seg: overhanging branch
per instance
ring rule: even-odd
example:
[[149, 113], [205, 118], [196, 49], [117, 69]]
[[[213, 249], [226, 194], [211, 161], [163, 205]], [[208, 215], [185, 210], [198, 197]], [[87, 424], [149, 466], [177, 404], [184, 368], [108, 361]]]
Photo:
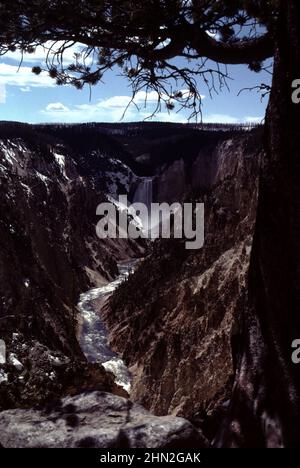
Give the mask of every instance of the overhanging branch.
[[270, 33], [264, 35], [254, 39], [241, 40], [229, 43], [218, 41], [210, 36], [196, 25], [184, 24], [176, 28], [170, 38], [170, 43], [166, 46], [160, 49], [151, 52], [151, 60], [167, 60], [181, 55], [188, 56], [184, 52], [187, 47], [195, 51], [198, 57], [205, 57], [216, 62], [226, 64], [249, 64], [256, 61], [260, 62], [273, 56], [274, 52], [274, 42]]
[[267, 59], [273, 56], [274, 52], [274, 42], [270, 33], [267, 33], [259, 38], [243, 40], [232, 43], [225, 43], [217, 40], [211, 37], [206, 33], [195, 27], [190, 39], [190, 46], [196, 50], [199, 56], [203, 56], [219, 63], [228, 64], [249, 64], [257, 61], [259, 62]]

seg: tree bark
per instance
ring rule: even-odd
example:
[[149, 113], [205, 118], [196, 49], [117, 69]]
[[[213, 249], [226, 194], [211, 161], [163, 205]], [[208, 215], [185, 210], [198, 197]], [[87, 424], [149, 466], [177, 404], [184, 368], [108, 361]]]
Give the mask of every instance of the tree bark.
[[294, 104], [291, 97], [293, 80], [300, 78], [300, 2], [296, 0], [286, 0], [281, 2], [280, 16], [277, 33], [273, 84], [267, 114], [265, 132], [265, 153], [262, 163], [260, 182], [257, 218], [251, 260], [248, 289], [248, 305], [244, 313], [243, 336], [243, 348], [240, 352], [238, 369], [232, 396], [230, 421], [219, 440], [219, 445], [245, 447], [259, 446], [276, 447], [282, 446], [291, 447], [300, 443], [300, 365], [293, 364], [291, 357], [293, 340], [300, 339], [300, 130], [300, 104]]

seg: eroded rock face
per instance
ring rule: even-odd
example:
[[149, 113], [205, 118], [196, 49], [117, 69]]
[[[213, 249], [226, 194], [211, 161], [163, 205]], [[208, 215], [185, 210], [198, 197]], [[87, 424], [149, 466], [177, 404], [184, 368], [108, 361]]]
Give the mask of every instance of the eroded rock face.
[[170, 416], [162, 417], [153, 416], [141, 407], [123, 398], [101, 392], [91, 392], [64, 399], [42, 410], [10, 410], [0, 413], [0, 444], [5, 448], [120, 448], [130, 447], [135, 448], [141, 447], [152, 448], [202, 448], [205, 444], [204, 439], [191, 423], [183, 419]]
[[[0, 320], [0, 336], [7, 339], [7, 332], [21, 332], [53, 348], [70, 354], [79, 352], [74, 333], [75, 306], [80, 292], [87, 290], [90, 286], [104, 283], [118, 274], [116, 260], [136, 253], [133, 243], [103, 243], [97, 238], [95, 228], [97, 222], [96, 206], [106, 200], [105, 194], [117, 187], [121, 179], [126, 184], [131, 173], [127, 167], [127, 173], [119, 160], [111, 160], [96, 149], [87, 154], [85, 172], [81, 166], [82, 162], [76, 152], [64, 142], [48, 135], [39, 133], [31, 127], [15, 127], [11, 137], [6, 136], [4, 131], [0, 128], [0, 214], [0, 295], [1, 299]], [[114, 181], [108, 176], [114, 170]]]
[[110, 300], [110, 304], [105, 313], [105, 319], [110, 330], [111, 345], [121, 353], [133, 372], [134, 378], [132, 397], [156, 414], [176, 414], [193, 419], [205, 428], [208, 437], [212, 439], [227, 408], [232, 385], [241, 333], [240, 313], [243, 308], [256, 207], [258, 163], [260, 150], [252, 136], [245, 136], [231, 139], [220, 144], [213, 155], [211, 173], [211, 186], [206, 189], [199, 182], [201, 195], [197, 200], [205, 202], [205, 245], [201, 251], [186, 252], [182, 243], [173, 241], [157, 242], [154, 246], [152, 255], [146, 260], [126, 284], [122, 285]]
[[[63, 128], [62, 134], [52, 135], [50, 129], [39, 130], [32, 126], [12, 123], [0, 125], [0, 339], [5, 340], [8, 351], [22, 362], [29, 360], [35, 367], [35, 371], [25, 366], [34, 376], [35, 390], [25, 391], [27, 403], [41, 400], [43, 385], [53, 386], [48, 374], [48, 354], [61, 353], [65, 360], [76, 361], [75, 368], [84, 360], [76, 335], [77, 311], [76, 307], [80, 293], [113, 279], [118, 274], [117, 260], [141, 254], [142, 248], [133, 241], [111, 239], [108, 243], [97, 238], [95, 228], [97, 221], [96, 206], [117, 190], [128, 191], [131, 181], [135, 176], [125, 164], [102, 149], [101, 142], [105, 138], [100, 136], [94, 145], [90, 141], [84, 142], [85, 135], [75, 133], [86, 147], [84, 155], [72, 134], [69, 139]], [[24, 403], [22, 391], [24, 380], [20, 381], [20, 372], [12, 364], [7, 375], [4, 369], [0, 369], [3, 383], [7, 376], [11, 387], [14, 381], [17, 385], [4, 400], [10, 405]], [[32, 354], [36, 346], [42, 347], [45, 361]], [[21, 344], [26, 352], [26, 357], [13, 335], [22, 336]]]

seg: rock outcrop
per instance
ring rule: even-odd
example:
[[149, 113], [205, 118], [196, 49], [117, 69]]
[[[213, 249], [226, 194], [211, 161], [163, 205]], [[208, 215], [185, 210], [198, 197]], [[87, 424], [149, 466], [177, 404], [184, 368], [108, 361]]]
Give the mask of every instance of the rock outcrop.
[[41, 410], [8, 410], [0, 413], [0, 445], [5, 448], [163, 448], [200, 448], [205, 446], [205, 440], [190, 422], [183, 419], [170, 416], [160, 417], [155, 417], [139, 406], [123, 398], [102, 392], [92, 392], [62, 399]]
[[12, 341], [8, 343], [7, 354], [7, 362], [0, 367], [0, 410], [17, 407], [28, 408], [38, 405], [48, 404], [64, 395], [74, 395], [86, 391], [100, 390], [124, 397], [128, 397], [127, 393], [115, 383], [115, 379], [112, 373], [106, 371], [103, 366], [97, 363], [88, 363], [79, 357], [71, 358], [56, 350], [52, 350], [35, 340], [30, 340], [20, 334], [14, 334]]

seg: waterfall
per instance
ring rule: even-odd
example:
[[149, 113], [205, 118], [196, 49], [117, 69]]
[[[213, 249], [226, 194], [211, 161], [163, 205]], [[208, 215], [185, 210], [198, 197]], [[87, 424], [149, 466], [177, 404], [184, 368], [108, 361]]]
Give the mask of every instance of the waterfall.
[[140, 183], [139, 183], [134, 195], [133, 201], [134, 203], [138, 202], [143, 203], [147, 206], [148, 210], [150, 209], [153, 197], [153, 179], [151, 178], [143, 178]]
[[[133, 201], [135, 203], [142, 203], [146, 206], [148, 210], [148, 214], [150, 215], [151, 209], [151, 204], [153, 200], [153, 178], [146, 177], [141, 179], [134, 194]], [[140, 218], [143, 225], [146, 231], [151, 228], [149, 221], [150, 221], [148, 217], [144, 218], [141, 214]]]

